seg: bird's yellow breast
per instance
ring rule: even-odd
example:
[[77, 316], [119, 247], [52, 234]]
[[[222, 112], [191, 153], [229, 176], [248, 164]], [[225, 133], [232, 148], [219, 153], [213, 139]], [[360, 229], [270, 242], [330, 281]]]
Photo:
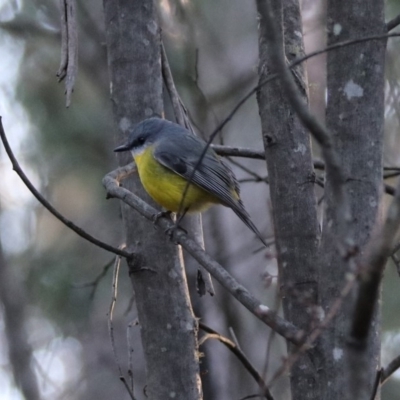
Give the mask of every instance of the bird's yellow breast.
[[174, 212], [182, 211], [186, 209], [190, 212], [201, 211], [216, 203], [219, 203], [218, 199], [195, 184], [191, 184], [186, 194], [182, 208], [180, 209], [183, 194], [187, 184], [187, 180], [160, 164], [153, 156], [153, 147], [149, 146], [140, 154], [134, 155], [134, 159], [138, 169], [140, 179], [144, 188], [155, 201], [167, 210]]

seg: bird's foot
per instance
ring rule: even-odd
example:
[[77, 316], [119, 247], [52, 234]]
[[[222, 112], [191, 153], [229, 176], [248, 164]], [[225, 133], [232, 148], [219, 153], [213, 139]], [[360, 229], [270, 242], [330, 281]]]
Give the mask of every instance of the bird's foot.
[[166, 217], [171, 219], [171, 216], [172, 212], [170, 211], [160, 211], [152, 216], [153, 223], [156, 224], [160, 218]]
[[186, 235], [188, 233], [186, 229], [182, 228], [179, 224], [179, 222], [173, 225], [165, 230], [165, 233], [169, 236], [171, 240], [174, 240], [174, 237], [178, 231], [179, 230], [183, 231]]

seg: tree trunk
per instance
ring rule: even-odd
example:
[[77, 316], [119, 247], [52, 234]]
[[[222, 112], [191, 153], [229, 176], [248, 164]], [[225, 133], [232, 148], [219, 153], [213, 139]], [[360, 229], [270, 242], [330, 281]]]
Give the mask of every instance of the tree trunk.
[[[314, 318], [312, 311], [317, 301], [317, 280], [316, 257], [319, 240], [319, 231], [314, 190], [310, 136], [289, 105], [279, 80], [277, 79], [261, 87], [258, 93], [258, 99], [267, 164], [274, 221], [275, 239], [278, 261], [280, 287], [285, 317], [299, 328], [309, 330]], [[284, 13], [281, 0], [271, 0], [275, 19], [279, 22], [280, 36], [283, 52], [285, 42], [287, 58], [303, 54], [303, 44], [297, 33], [302, 33], [299, 5], [297, 0], [284, 0]], [[317, 377], [317, 354], [312, 350], [300, 357], [291, 370], [291, 387], [293, 399], [320, 399], [319, 383]], [[259, 59], [260, 83], [277, 70], [269, 54], [270, 43], [268, 27], [261, 16], [260, 24]], [[303, 69], [300, 65], [296, 72], [297, 81], [306, 101], [306, 94]], [[283, 26], [285, 26], [285, 41], [283, 37]], [[263, 0], [258, 0], [258, 7]]]
[[[137, 214], [128, 207], [123, 205], [123, 215], [128, 249], [135, 253], [134, 261], [130, 266], [130, 274], [135, 294], [142, 339], [146, 361], [146, 399], [153, 400], [172, 398], [186, 400], [197, 400], [201, 398], [201, 387], [199, 375], [197, 335], [197, 325], [191, 307], [183, 265], [179, 248], [169, 241], [164, 232], [156, 231], [150, 222]], [[104, 7], [111, 89], [111, 97], [115, 121], [118, 128], [116, 143], [120, 144], [126, 140], [128, 130], [141, 120], [154, 115], [163, 115], [160, 45], [160, 32], [156, 16], [155, 6], [152, 0], [131, 1], [127, 0], [104, 0]], [[126, 187], [151, 203], [140, 184], [138, 176], [123, 181]], [[131, 156], [124, 154], [119, 158], [120, 166], [132, 161]]]
[[[377, 218], [382, 186], [382, 148], [384, 113], [384, 71], [385, 41], [371, 41], [341, 48], [328, 53], [328, 72], [327, 85], [328, 95], [326, 121], [333, 135], [333, 141], [346, 176], [346, 190], [351, 211], [351, 223], [352, 237], [357, 248], [356, 265], [364, 252], [364, 246], [368, 241]], [[324, 368], [321, 372], [321, 385], [329, 388], [320, 399], [334, 400], [352, 398], [346, 380], [350, 373], [347, 353], [349, 349], [346, 342], [348, 336], [355, 296], [351, 295], [343, 304], [336, 318], [322, 336], [324, 364]], [[369, 35], [385, 33], [384, 14], [384, 4], [382, 0], [328, 0], [327, 20], [328, 24], [328, 45], [341, 41], [359, 38]], [[346, 274], [350, 272], [348, 260], [344, 260], [338, 248], [338, 218], [344, 218], [335, 214], [335, 205], [333, 200], [329, 173], [326, 178], [326, 210], [324, 216], [323, 234], [321, 251], [320, 300], [326, 314], [334, 300], [338, 298], [345, 283]], [[363, 385], [363, 394], [357, 397], [358, 400], [369, 399], [376, 371], [379, 365], [380, 342], [378, 325], [376, 319], [367, 344], [366, 353], [369, 361], [364, 372], [367, 378]]]

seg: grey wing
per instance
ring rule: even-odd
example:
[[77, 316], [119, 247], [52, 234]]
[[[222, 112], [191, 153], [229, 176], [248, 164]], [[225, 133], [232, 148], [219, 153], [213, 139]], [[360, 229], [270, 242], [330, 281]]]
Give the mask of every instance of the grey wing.
[[[233, 173], [228, 166], [221, 161], [212, 149], [207, 149], [206, 153], [198, 166], [198, 162], [206, 145], [195, 137], [189, 137], [185, 135], [178, 140], [160, 141], [153, 153], [156, 160], [166, 167], [173, 171], [187, 180], [191, 179], [193, 183], [215, 196], [224, 204], [235, 209], [241, 206], [241, 202], [239, 199], [239, 190], [238, 185]], [[237, 197], [235, 196], [236, 191]]]
[[188, 180], [191, 179], [193, 183], [215, 196], [219, 199], [221, 203], [231, 208], [238, 216], [260, 239], [265, 246], [268, 246], [260, 233], [248, 215], [240, 198], [239, 185], [231, 169], [225, 164], [218, 157], [212, 149], [207, 149], [201, 162], [197, 165], [205, 147], [204, 143], [195, 137], [190, 135], [180, 135], [178, 131], [174, 139], [162, 140], [158, 143], [153, 153], [155, 157], [162, 165]]

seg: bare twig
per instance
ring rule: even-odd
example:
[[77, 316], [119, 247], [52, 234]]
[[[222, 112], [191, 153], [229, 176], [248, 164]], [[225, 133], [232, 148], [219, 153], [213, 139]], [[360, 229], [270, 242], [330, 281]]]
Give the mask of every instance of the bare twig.
[[[387, 33], [389, 34], [377, 35], [373, 35], [340, 42], [334, 44], [307, 54], [294, 60], [287, 65], [287, 68], [291, 69], [313, 57], [341, 48], [354, 45], [365, 42], [375, 40], [386, 40], [389, 38], [400, 37], [400, 33]], [[278, 74], [271, 74], [271, 75], [248, 92], [236, 105], [222, 122], [218, 125], [210, 136], [208, 143], [211, 143], [215, 137], [233, 117], [236, 113], [261, 87], [278, 78]]]
[[118, 284], [119, 270], [121, 258], [117, 256], [114, 263], [113, 277], [112, 286], [112, 293], [110, 306], [109, 311], [108, 326], [111, 344], [115, 362], [117, 366], [119, 374], [119, 378], [124, 385], [127, 390], [131, 400], [136, 400], [122, 372], [121, 366], [115, 344], [114, 332], [113, 321], [113, 313], [117, 299]]
[[400, 14], [398, 15], [389, 21], [388, 21], [386, 25], [387, 29], [387, 31], [390, 31], [395, 28], [400, 24]]
[[113, 327], [113, 313], [117, 299], [118, 279], [120, 263], [120, 258], [116, 257], [114, 261], [113, 275], [112, 288], [112, 292], [111, 301], [109, 309], [109, 316], [108, 321], [109, 333], [113, 352], [118, 369], [121, 375], [122, 375], [119, 361], [115, 346], [114, 334]]
[[[265, 359], [265, 364], [263, 369], [262, 376], [266, 379], [268, 375], [269, 363], [270, 363], [271, 351], [273, 342], [276, 335], [276, 332], [272, 330], [271, 329], [268, 335], [266, 352]], [[282, 298], [278, 289], [279, 287], [279, 280], [277, 283], [277, 289], [275, 295], [275, 302], [274, 309], [277, 313], [278, 312], [281, 305]], [[279, 276], [276, 277], [279, 279]]]
[[108, 262], [103, 268], [101, 273], [99, 273], [95, 279], [89, 282], [76, 284], [73, 284], [73, 288], [77, 288], [77, 289], [81, 288], [92, 287], [92, 289], [89, 298], [91, 300], [93, 300], [96, 290], [103, 277], [106, 275], [109, 269], [113, 264], [114, 262], [114, 258]]
[[386, 194], [388, 194], [392, 196], [394, 195], [396, 190], [395, 189], [393, 186], [386, 184], [384, 184], [384, 189]]
[[253, 177], [255, 182], [266, 182], [267, 184], [269, 183], [268, 178], [269, 177], [263, 177], [258, 174], [252, 170], [241, 163], [228, 157], [228, 159], [231, 163], [239, 168], [248, 174]]
[[134, 322], [132, 322], [128, 324], [127, 331], [127, 336], [128, 356], [128, 374], [130, 382], [130, 388], [132, 393], [134, 393], [134, 389], [133, 368], [133, 353], [134, 351], [131, 336], [132, 327]]
[[51, 205], [39, 192], [33, 185], [22, 170], [10, 147], [4, 130], [1, 116], [0, 118], [0, 136], [8, 156], [12, 164], [14, 170], [38, 201], [59, 220], [65, 225], [79, 235], [88, 241], [103, 249], [126, 258], [132, 257], [132, 254], [109, 245], [95, 238], [66, 218]]
[[399, 368], [400, 370], [400, 355], [395, 358], [384, 368], [382, 368], [382, 373], [380, 379], [381, 384], [384, 384]]
[[57, 75], [59, 82], [65, 79], [66, 99], [66, 107], [69, 107], [71, 103], [71, 96], [73, 91], [77, 73], [78, 59], [78, 36], [76, 16], [76, 9], [75, 0], [60, 0], [61, 20], [61, 60], [59, 69]]
[[380, 385], [380, 382], [382, 374], [382, 368], [377, 371], [370, 398], [370, 400], [374, 400], [376, 396], [378, 389]]
[[161, 42], [161, 50], [162, 72], [163, 78], [169, 94], [174, 111], [176, 119], [178, 124], [187, 128], [189, 128], [188, 121], [182, 108], [182, 102], [178, 93], [175, 86], [172, 74], [165, 49], [163, 42]]
[[[224, 146], [226, 145], [210, 145], [214, 150], [218, 154], [222, 156], [227, 156], [249, 158], [259, 160], [265, 160], [265, 153], [262, 151], [255, 150], [247, 148]], [[322, 160], [314, 159], [313, 162], [314, 168], [320, 170], [325, 170], [325, 164]], [[268, 183], [267, 177], [254, 177], [257, 179], [250, 179], [252, 180], [245, 179], [241, 180], [240, 183], [251, 182], [259, 182], [264, 181]], [[391, 177], [399, 175], [399, 167], [384, 167], [384, 171], [397, 171], [390, 175], [385, 177]], [[384, 184], [385, 193], [390, 195], [394, 195], [395, 191], [394, 187], [388, 184]], [[320, 185], [320, 182], [315, 182]]]
[[384, 175], [384, 179], [387, 179], [399, 176], [400, 175], [400, 171], [396, 170], [391, 170], [393, 171], [385, 172]]
[[385, 172], [386, 171], [400, 171], [400, 167], [392, 166], [387, 166], [383, 168]]
[[[210, 274], [244, 306], [252, 313], [271, 328], [291, 342], [295, 344], [301, 344], [303, 341], [302, 333], [294, 326], [290, 323], [277, 315], [271, 310], [248, 292], [246, 288], [241, 285], [219, 264], [214, 260], [195, 242], [186, 235], [183, 231], [178, 229], [174, 233], [174, 240], [178, 243], [202, 265]], [[127, 166], [111, 172], [103, 178], [103, 184], [110, 196], [120, 199], [135, 209], [149, 220], [153, 221], [157, 211], [152, 207], [123, 187], [119, 187], [119, 182], [133, 166]], [[175, 226], [172, 221], [166, 218], [160, 218], [156, 221], [156, 225], [165, 231], [171, 231]]]
[[400, 276], [400, 260], [394, 252], [391, 256], [393, 262], [394, 262], [398, 275]]
[[261, 160], [265, 160], [265, 152], [260, 150], [255, 150], [247, 148], [233, 147], [229, 146], [212, 144], [211, 147], [216, 153], [222, 156], [235, 156], [239, 157], [256, 159]]
[[274, 400], [262, 377], [251, 363], [243, 352], [237, 344], [201, 322], [199, 322], [199, 328], [203, 330], [209, 334], [205, 336], [199, 341], [199, 346], [205, 342], [206, 340], [211, 338], [216, 339], [226, 346], [239, 360], [256, 381], [260, 388], [262, 392], [262, 396], [269, 400]]
[[233, 341], [238, 349], [241, 350], [241, 347], [238, 340], [233, 328], [234, 327], [229, 327], [229, 332], [233, 340]]

